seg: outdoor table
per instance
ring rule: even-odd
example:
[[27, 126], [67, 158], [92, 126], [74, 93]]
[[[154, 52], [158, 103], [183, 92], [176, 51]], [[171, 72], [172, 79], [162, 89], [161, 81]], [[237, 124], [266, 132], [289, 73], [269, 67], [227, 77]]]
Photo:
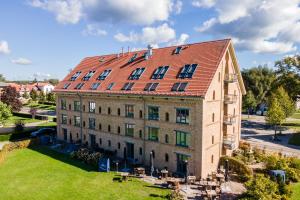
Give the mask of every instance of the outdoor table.
[[189, 176], [188, 175], [187, 180], [189, 184], [190, 182], [193, 183], [196, 181], [196, 176]]
[[120, 174], [122, 178], [122, 180], [126, 181], [129, 175], [129, 173], [125, 172], [121, 172]]
[[167, 178], [168, 176], [168, 171], [164, 169], [165, 170], [161, 170], [161, 173], [163, 178]]
[[173, 179], [168, 179], [167, 182], [167, 184], [177, 188], [178, 186], [179, 188], [179, 180], [172, 178]]
[[145, 173], [145, 168], [139, 167], [137, 168], [135, 168], [135, 173], [139, 175], [144, 175]]

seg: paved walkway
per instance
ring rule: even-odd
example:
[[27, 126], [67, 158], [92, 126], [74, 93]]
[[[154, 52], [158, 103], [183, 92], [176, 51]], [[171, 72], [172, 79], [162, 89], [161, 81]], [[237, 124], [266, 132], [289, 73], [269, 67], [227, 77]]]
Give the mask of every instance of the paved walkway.
[[[4, 127], [0, 128], [0, 134], [4, 134], [9, 133], [14, 131], [14, 125], [9, 127]], [[33, 128], [37, 126], [46, 122], [49, 122], [46, 120], [44, 120], [42, 121], [29, 123], [25, 124], [25, 127], [31, 127]]]
[[245, 120], [242, 121], [242, 131], [241, 135], [243, 140], [248, 142], [253, 146], [255, 146], [262, 149], [266, 149], [266, 151], [276, 152], [280, 152], [288, 156], [295, 156], [300, 157], [300, 147], [298, 146], [288, 144], [288, 141], [294, 132], [292, 129], [285, 129], [282, 131], [282, 135], [280, 136], [279, 137], [281, 141], [274, 141], [272, 140], [272, 136], [274, 136], [274, 130], [267, 125], [266, 124], [263, 116], [252, 116], [249, 120], [244, 117]]

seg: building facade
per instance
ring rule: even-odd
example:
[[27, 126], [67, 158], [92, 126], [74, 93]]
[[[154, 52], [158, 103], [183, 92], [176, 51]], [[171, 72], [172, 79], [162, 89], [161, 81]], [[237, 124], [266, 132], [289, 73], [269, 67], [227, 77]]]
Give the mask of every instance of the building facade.
[[58, 138], [70, 142], [82, 142], [87, 144], [91, 147], [97, 147], [112, 151], [119, 157], [127, 159], [135, 163], [150, 165], [150, 154], [152, 154], [155, 168], [161, 169], [166, 168], [170, 171], [182, 174], [188, 172], [199, 177], [205, 177], [211, 172], [217, 169], [220, 156], [229, 155], [239, 144], [241, 128], [241, 106], [242, 96], [245, 92], [243, 83], [232, 45], [230, 40], [214, 41], [152, 50], [151, 47], [144, 51], [86, 58], [56, 87], [57, 101]]

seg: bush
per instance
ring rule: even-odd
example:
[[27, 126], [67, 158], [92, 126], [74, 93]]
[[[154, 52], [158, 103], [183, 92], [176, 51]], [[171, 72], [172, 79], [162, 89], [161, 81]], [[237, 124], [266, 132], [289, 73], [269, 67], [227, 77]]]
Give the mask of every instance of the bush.
[[294, 158], [290, 158], [290, 165], [289, 163], [290, 167], [300, 170], [300, 159]]
[[24, 129], [25, 124], [24, 123], [22, 120], [19, 120], [15, 122], [15, 126], [14, 130], [15, 128], [15, 133], [19, 133], [23, 131]]
[[183, 196], [177, 188], [176, 190], [172, 191], [172, 193], [167, 195], [166, 198], [169, 200], [184, 200], [184, 197]]
[[[32, 118], [32, 115], [28, 113], [13, 113], [13, 115], [26, 118]], [[39, 115], [35, 115], [35, 119], [42, 120], [48, 120], [48, 116]]]
[[241, 161], [233, 157], [232, 157], [225, 156], [220, 158], [220, 165], [225, 165], [225, 161], [228, 160], [229, 164], [229, 169], [236, 173], [240, 176], [239, 178], [244, 181], [245, 181], [249, 180], [253, 173], [251, 169], [245, 164]]
[[99, 160], [103, 155], [101, 153], [97, 152], [90, 152], [89, 149], [85, 148], [80, 148], [79, 150], [72, 153], [71, 156], [73, 158], [75, 158], [85, 162], [85, 163], [90, 164], [96, 166], [98, 165]]

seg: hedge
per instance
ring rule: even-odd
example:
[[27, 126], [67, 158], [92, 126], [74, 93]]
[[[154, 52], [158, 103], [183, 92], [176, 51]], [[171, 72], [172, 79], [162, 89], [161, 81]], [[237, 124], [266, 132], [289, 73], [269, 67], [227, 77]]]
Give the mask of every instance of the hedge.
[[225, 156], [224, 156], [220, 158], [220, 165], [221, 165], [225, 166], [225, 161], [228, 160], [229, 164], [229, 169], [236, 173], [240, 176], [240, 178], [246, 181], [246, 180], [250, 180], [249, 179], [252, 175], [253, 174], [252, 169], [251, 169], [245, 164], [241, 161], [233, 157]]
[[[26, 118], [32, 118], [32, 115], [28, 113], [18, 113], [14, 112], [13, 115]], [[35, 115], [35, 119], [42, 120], [48, 120], [48, 116], [39, 115]]]

